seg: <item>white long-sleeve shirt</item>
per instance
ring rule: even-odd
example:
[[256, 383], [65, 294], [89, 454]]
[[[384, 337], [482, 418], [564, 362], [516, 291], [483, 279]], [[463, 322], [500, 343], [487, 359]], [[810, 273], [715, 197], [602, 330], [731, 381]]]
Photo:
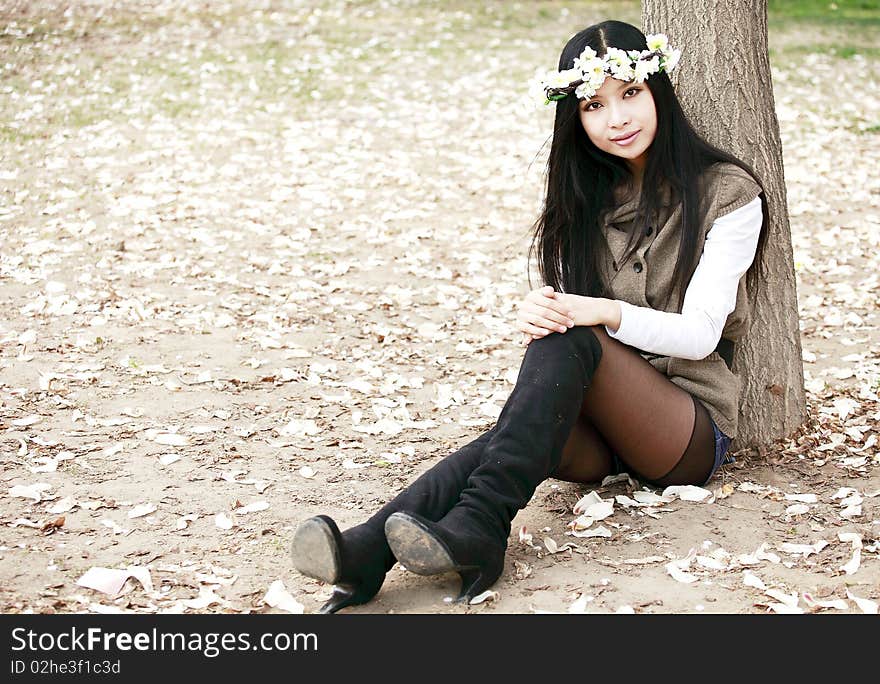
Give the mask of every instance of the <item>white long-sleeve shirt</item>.
[[756, 198], [747, 204], [715, 220], [707, 235], [699, 263], [686, 290], [681, 313], [671, 313], [634, 305], [618, 300], [621, 310], [621, 318], [618, 330], [614, 333], [605, 325], [606, 330], [611, 337], [645, 352], [666, 356], [695, 360], [705, 358], [715, 349], [720, 339], [728, 316], [735, 308], [739, 281], [748, 269], [754, 258], [763, 218], [760, 198]]

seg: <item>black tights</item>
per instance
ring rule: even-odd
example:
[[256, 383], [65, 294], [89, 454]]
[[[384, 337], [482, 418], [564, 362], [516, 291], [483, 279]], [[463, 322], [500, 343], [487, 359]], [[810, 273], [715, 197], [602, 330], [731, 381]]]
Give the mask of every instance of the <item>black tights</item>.
[[714, 434], [710, 417], [705, 407], [688, 392], [674, 384], [632, 348], [608, 336], [603, 326], [593, 326], [602, 347], [602, 356], [584, 400], [579, 419], [572, 430], [563, 450], [562, 462], [552, 476], [557, 479], [575, 482], [596, 482], [613, 471], [613, 453], [626, 465], [634, 476], [656, 485], [701, 484], [708, 478], [714, 463]]

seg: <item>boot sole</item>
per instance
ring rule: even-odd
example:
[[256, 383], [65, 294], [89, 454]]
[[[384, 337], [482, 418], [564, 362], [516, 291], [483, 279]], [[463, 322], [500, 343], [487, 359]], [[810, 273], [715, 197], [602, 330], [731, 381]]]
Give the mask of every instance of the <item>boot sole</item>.
[[420, 575], [432, 575], [461, 570], [453, 558], [445, 543], [439, 539], [427, 528], [418, 521], [403, 513], [398, 512], [390, 516], [385, 522], [385, 532], [388, 543], [398, 561], [408, 570]]
[[341, 565], [341, 559], [336, 538], [329, 524], [319, 516], [303, 521], [297, 529], [291, 544], [291, 557], [295, 569], [303, 575], [331, 584], [336, 584], [339, 580]]

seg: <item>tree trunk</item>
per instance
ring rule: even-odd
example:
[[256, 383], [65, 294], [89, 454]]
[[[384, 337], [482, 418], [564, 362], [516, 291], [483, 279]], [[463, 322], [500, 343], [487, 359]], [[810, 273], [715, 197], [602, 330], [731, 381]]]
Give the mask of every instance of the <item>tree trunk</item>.
[[767, 38], [767, 0], [642, 0], [642, 16], [644, 33], [666, 33], [672, 46], [683, 50], [679, 66], [672, 74], [679, 98], [692, 123], [712, 144], [739, 157], [754, 168], [765, 188], [771, 220], [764, 260], [768, 274], [767, 286], [760, 289], [749, 333], [737, 347], [733, 368], [742, 378], [739, 432], [732, 449], [756, 446], [790, 434], [805, 420], [806, 413], [795, 275], [784, 180], [781, 143], [772, 90]]

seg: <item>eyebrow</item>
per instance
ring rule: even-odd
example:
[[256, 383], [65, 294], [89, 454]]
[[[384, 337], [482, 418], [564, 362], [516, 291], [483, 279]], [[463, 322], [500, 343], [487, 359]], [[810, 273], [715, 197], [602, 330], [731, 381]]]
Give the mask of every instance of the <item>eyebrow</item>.
[[[619, 92], [625, 88], [632, 87], [636, 85], [634, 81], [621, 81], [621, 85], [618, 87], [617, 92]], [[595, 95], [588, 99], [583, 101], [583, 102], [587, 103], [597, 99], [598, 95]]]

